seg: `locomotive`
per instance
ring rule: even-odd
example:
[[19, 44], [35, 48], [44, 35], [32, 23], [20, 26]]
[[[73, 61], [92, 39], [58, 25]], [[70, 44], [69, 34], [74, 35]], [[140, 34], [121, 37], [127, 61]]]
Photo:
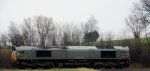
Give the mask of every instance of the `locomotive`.
[[57, 47], [48, 47], [42, 48], [34, 46], [21, 46], [17, 47], [13, 47], [12, 50], [11, 58], [12, 66], [23, 67], [27, 66], [36, 67], [62, 67], [66, 65], [85, 65], [97, 67], [108, 66], [129, 66], [130, 62], [130, 56], [129, 49], [126, 45], [126, 47], [118, 46], [68, 46], [56, 48]]

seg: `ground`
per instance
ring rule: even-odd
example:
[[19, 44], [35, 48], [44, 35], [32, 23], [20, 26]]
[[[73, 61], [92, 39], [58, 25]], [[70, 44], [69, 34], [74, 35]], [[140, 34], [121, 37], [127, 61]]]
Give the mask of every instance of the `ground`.
[[0, 68], [10, 68], [11, 67], [9, 63], [10, 61], [10, 51], [11, 49], [4, 48], [0, 48]]
[[96, 69], [84, 68], [54, 68], [50, 69], [33, 69], [35, 70], [31, 69], [0, 69], [2, 71], [42, 71], [40, 70], [45, 71], [98, 71]]

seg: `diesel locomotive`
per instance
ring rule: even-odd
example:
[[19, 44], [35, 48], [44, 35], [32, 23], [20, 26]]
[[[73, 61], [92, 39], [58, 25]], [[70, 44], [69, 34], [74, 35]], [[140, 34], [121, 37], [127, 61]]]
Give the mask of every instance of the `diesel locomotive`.
[[66, 65], [87, 65], [96, 67], [107, 66], [129, 66], [130, 62], [130, 56], [129, 49], [126, 45], [126, 47], [118, 46], [68, 46], [56, 48], [57, 47], [47, 47], [43, 48], [32, 46], [21, 46], [17, 47], [14, 47], [12, 48], [11, 61], [12, 66], [23, 67], [23, 66], [40, 67], [38, 66], [47, 67], [62, 67]]

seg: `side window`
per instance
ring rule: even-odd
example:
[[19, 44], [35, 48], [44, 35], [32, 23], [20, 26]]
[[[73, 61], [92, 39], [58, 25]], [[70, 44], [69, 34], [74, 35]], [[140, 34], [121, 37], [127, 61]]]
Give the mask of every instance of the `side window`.
[[19, 51], [19, 54], [22, 55], [24, 54], [24, 51]]
[[51, 57], [51, 51], [36, 51], [36, 56], [39, 57]]
[[116, 51], [101, 51], [101, 58], [116, 58]]

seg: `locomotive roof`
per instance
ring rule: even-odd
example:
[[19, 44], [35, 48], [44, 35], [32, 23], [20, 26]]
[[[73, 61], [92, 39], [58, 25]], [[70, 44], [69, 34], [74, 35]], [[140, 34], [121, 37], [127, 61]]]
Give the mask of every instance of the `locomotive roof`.
[[68, 46], [65, 48], [70, 49], [98, 49], [94, 46]]
[[120, 46], [114, 46], [115, 49], [122, 50], [127, 50], [128, 51], [129, 50], [128, 46], [124, 47]]
[[116, 46], [69, 46], [58, 48], [40, 48], [36, 46], [19, 46], [21, 47], [16, 47], [17, 50], [33, 50], [31, 49], [40, 50], [56, 50], [69, 49], [77, 49], [81, 50], [79, 49], [83, 50], [82, 49], [86, 50], [87, 48], [87, 50], [91, 49], [95, 50], [98, 49], [102, 50], [100, 49], [104, 50], [108, 49], [113, 50], [117, 49], [120, 50], [129, 50], [129, 48], [128, 47]]
[[95, 46], [99, 49], [115, 49], [114, 46]]
[[36, 50], [47, 50], [51, 49], [56, 50], [63, 49], [65, 48], [51, 48], [45, 47], [47, 48], [42, 48], [35, 46], [19, 46], [21, 47], [16, 47], [17, 50], [33, 50], [31, 49]]

